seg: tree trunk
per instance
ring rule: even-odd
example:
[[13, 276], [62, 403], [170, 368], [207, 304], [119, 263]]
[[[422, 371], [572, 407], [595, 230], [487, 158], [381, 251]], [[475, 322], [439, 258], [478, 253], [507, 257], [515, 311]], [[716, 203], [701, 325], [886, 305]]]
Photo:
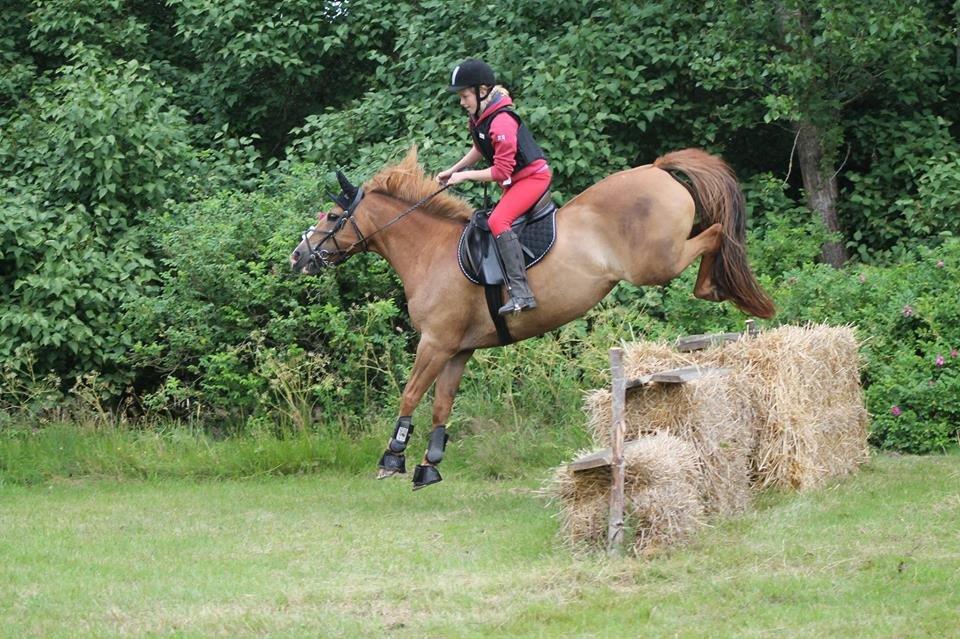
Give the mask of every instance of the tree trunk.
[[[835, 171], [824, 163], [825, 152], [823, 134], [819, 127], [809, 122], [801, 122], [796, 125], [798, 129], [797, 147], [803, 184], [806, 195], [808, 206], [820, 216], [829, 231], [839, 233], [840, 229], [836, 213], [837, 187]], [[848, 259], [842, 242], [825, 242], [821, 249], [821, 260], [839, 269]]]

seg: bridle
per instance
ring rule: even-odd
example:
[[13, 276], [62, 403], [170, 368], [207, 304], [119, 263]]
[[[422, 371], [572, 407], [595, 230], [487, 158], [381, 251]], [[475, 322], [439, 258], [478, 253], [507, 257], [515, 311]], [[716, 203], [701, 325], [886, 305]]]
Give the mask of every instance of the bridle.
[[[301, 236], [309, 252], [309, 260], [325, 267], [338, 265], [348, 258], [352, 249], [359, 244], [365, 252], [368, 247], [368, 241], [361, 231], [354, 216], [357, 208], [365, 195], [363, 189], [359, 187], [351, 201], [344, 209], [344, 213], [336, 217], [334, 226], [328, 230], [315, 246], [311, 246], [310, 235], [317, 230], [315, 225], [309, 227]], [[342, 248], [336, 235], [349, 221], [359, 239], [346, 248]], [[329, 250], [321, 247], [329, 240], [333, 241], [334, 250]], [[334, 198], [339, 205], [346, 201], [343, 197]], [[327, 219], [333, 218], [333, 213], [327, 214]]]
[[[362, 251], [367, 251], [369, 247], [369, 239], [398, 222], [431, 199], [446, 190], [451, 185], [445, 185], [423, 198], [365, 237], [356, 221], [355, 213], [365, 194], [362, 187], [357, 187], [352, 197], [348, 201], [349, 193], [345, 187], [343, 194], [331, 198], [344, 209], [343, 213], [335, 218], [335, 223], [313, 247], [310, 242], [310, 235], [317, 230], [315, 226], [311, 226], [300, 236], [309, 252], [309, 260], [322, 267], [331, 267], [339, 265], [349, 258], [353, 249], [360, 245]], [[349, 221], [358, 239], [345, 248], [341, 247], [337, 235]], [[332, 241], [334, 249], [321, 248], [327, 241]], [[333, 214], [328, 214], [327, 218], [332, 219]]]

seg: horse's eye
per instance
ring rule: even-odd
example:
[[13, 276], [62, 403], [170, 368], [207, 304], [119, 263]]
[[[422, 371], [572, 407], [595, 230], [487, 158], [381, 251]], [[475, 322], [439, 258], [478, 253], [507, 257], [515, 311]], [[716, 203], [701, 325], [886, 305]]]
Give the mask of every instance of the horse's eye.
[[330, 212], [331, 213], [327, 213], [327, 220], [333, 222], [337, 221], [340, 217], [340, 215], [336, 213]]

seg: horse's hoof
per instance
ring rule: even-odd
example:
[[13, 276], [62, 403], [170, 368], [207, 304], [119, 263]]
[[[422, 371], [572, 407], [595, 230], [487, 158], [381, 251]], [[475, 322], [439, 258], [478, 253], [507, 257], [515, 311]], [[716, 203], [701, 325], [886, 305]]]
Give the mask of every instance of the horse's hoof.
[[438, 483], [443, 480], [436, 466], [422, 465], [416, 465], [413, 476], [413, 490], [415, 491], [432, 484]]
[[378, 466], [377, 479], [383, 479], [398, 474], [405, 473], [405, 456], [402, 454], [395, 453], [387, 449], [382, 456]]

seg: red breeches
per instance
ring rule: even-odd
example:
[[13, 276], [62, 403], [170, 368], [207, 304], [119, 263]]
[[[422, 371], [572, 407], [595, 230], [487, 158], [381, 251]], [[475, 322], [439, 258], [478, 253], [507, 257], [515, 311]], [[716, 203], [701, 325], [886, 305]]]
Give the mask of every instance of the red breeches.
[[498, 236], [510, 228], [511, 224], [519, 217], [525, 213], [542, 197], [549, 187], [552, 175], [548, 169], [537, 173], [534, 173], [506, 187], [501, 198], [493, 210], [488, 220], [490, 228], [494, 236]]

